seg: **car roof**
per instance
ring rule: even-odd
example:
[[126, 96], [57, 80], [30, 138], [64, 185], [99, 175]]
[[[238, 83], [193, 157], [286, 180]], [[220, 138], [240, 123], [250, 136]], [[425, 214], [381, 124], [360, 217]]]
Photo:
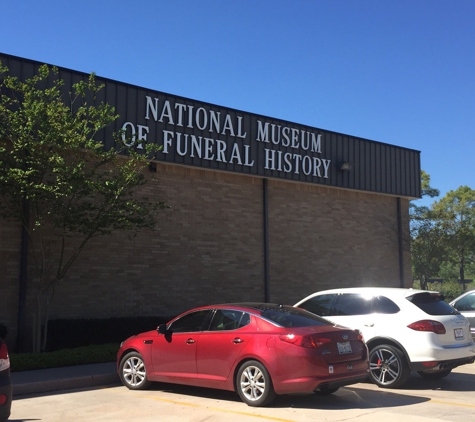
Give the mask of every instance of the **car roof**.
[[259, 310], [261, 311], [271, 309], [279, 309], [292, 306], [288, 305], [274, 303], [255, 302], [236, 302], [232, 303], [226, 303], [207, 306], [207, 308], [243, 308], [255, 310]]
[[384, 295], [394, 297], [405, 297], [420, 293], [440, 293], [437, 291], [432, 291], [407, 288], [380, 287], [379, 287], [350, 287], [346, 288], [341, 288], [325, 290], [316, 292], [306, 297], [310, 297], [316, 295], [326, 294], [349, 293], [369, 294], [378, 295]]
[[475, 289], [471, 289], [473, 290], [468, 290], [462, 293], [458, 296], [453, 299], [450, 303], [451, 304], [452, 304], [457, 301], [463, 297], [467, 295], [475, 292]]
[[203, 306], [189, 310], [192, 311], [203, 309], [230, 309], [239, 310], [257, 313], [261, 313], [267, 310], [274, 310], [286, 308], [294, 308], [290, 305], [286, 305], [274, 303], [256, 302], [236, 302], [232, 303], [225, 303], [210, 305]]

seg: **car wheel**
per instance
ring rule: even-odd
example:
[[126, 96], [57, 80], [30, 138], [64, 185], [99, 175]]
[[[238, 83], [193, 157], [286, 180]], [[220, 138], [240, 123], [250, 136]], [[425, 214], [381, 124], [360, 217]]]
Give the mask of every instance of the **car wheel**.
[[314, 393], [317, 395], [322, 396], [326, 396], [334, 393], [339, 390], [339, 387], [335, 387], [337, 388], [330, 388], [323, 390], [314, 390]]
[[150, 385], [150, 381], [147, 380], [147, 373], [145, 365], [142, 357], [139, 353], [135, 352], [130, 352], [123, 357], [120, 364], [119, 369], [119, 373], [122, 383], [128, 388], [132, 390], [139, 390], [146, 389]]
[[451, 369], [446, 369], [448, 370], [444, 370], [436, 372], [430, 372], [418, 371], [418, 374], [423, 378], [429, 380], [437, 380], [441, 379], [445, 377], [451, 373]]
[[380, 387], [385, 388], [397, 388], [404, 384], [410, 377], [410, 369], [402, 352], [397, 348], [393, 346], [385, 344], [378, 345], [371, 349], [369, 358], [370, 376], [371, 381]]
[[263, 406], [269, 404], [275, 397], [275, 393], [273, 387], [271, 378], [267, 370], [259, 361], [251, 360], [242, 364], [237, 373], [236, 378], [236, 388], [239, 395], [243, 402], [250, 406]]

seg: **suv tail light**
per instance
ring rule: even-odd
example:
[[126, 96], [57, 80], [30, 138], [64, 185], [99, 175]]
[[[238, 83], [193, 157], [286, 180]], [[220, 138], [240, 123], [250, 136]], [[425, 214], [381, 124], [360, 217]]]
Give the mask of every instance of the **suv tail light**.
[[322, 345], [331, 342], [331, 339], [323, 337], [319, 337], [314, 335], [305, 335], [305, 336], [290, 334], [285, 335], [279, 335], [280, 340], [301, 347], [317, 349]]
[[431, 320], [421, 320], [408, 325], [408, 328], [412, 329], [416, 331], [431, 332], [438, 334], [445, 334], [446, 330], [443, 324], [439, 322]]
[[10, 362], [8, 352], [8, 350], [5, 343], [2, 342], [0, 345], [0, 371], [3, 371], [9, 368], [10, 368]]

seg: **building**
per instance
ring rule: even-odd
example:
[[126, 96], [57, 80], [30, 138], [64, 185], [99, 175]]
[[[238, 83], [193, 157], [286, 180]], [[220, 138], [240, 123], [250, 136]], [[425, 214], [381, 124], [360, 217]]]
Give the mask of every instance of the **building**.
[[[171, 315], [197, 305], [219, 302], [248, 301], [268, 301], [292, 304], [314, 291], [341, 286], [410, 286], [412, 280], [409, 241], [409, 201], [420, 197], [420, 152], [413, 150], [180, 97], [98, 77], [98, 82], [106, 84], [99, 99], [115, 106], [120, 118], [105, 133], [105, 145], [112, 145], [112, 133], [124, 128], [139, 149], [144, 139], [163, 146], [150, 170], [145, 188], [149, 194], [167, 202], [172, 208], [162, 213], [157, 231], [143, 233], [131, 240], [123, 233], [94, 239], [80, 256], [66, 278], [57, 288], [49, 318], [103, 318], [119, 316]], [[21, 228], [0, 219], [0, 318], [16, 336], [19, 302], [25, 300], [27, 310], [35, 306], [34, 278], [30, 270], [26, 282], [26, 293], [20, 293]], [[32, 77], [41, 63], [1, 54], [0, 59], [13, 75], [23, 78]], [[59, 76], [69, 86], [87, 75], [60, 67]], [[28, 324], [33, 325], [28, 311], [25, 316]]]

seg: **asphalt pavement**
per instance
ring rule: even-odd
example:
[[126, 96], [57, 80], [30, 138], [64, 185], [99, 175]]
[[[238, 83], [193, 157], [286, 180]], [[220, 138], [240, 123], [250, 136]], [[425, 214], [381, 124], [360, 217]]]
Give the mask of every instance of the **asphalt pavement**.
[[45, 393], [55, 391], [67, 390], [120, 384], [120, 380], [116, 368], [116, 362], [103, 363], [35, 370], [30, 371], [12, 372], [11, 376], [13, 391], [13, 397], [25, 395]]

